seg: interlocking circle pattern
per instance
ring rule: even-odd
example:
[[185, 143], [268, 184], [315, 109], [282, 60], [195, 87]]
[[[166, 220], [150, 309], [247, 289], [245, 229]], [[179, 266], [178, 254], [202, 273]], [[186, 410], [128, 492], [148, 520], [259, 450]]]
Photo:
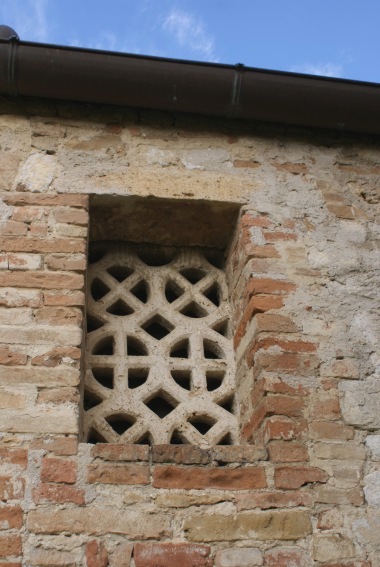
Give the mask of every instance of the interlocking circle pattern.
[[170, 443], [189, 443], [205, 447], [217, 444], [234, 444], [238, 442], [238, 425], [235, 413], [235, 374], [234, 353], [229, 334], [230, 325], [228, 295], [224, 272], [210, 263], [201, 252], [194, 249], [180, 249], [170, 255], [153, 253], [147, 254], [122, 244], [114, 244], [100, 259], [89, 266], [88, 283], [86, 366], [84, 401], [84, 425], [86, 441], [93, 442], [165, 444]]

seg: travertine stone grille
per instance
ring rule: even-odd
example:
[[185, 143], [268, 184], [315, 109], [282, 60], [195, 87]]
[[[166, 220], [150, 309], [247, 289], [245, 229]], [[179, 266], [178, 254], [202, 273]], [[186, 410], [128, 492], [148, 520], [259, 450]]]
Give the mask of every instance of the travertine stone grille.
[[85, 391], [84, 396], [84, 425], [86, 441], [95, 442], [130, 443], [188, 443], [204, 446], [219, 444], [234, 444], [238, 442], [238, 426], [234, 403], [235, 380], [234, 352], [230, 338], [229, 306], [225, 273], [206, 259], [203, 253], [195, 249], [139, 249], [123, 244], [109, 243], [100, 259], [90, 264], [88, 274], [88, 293]]

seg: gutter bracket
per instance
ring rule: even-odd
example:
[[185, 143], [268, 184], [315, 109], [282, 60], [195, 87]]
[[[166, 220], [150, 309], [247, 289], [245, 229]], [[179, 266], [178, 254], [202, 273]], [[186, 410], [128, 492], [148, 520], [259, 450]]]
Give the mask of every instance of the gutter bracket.
[[18, 96], [17, 81], [17, 61], [18, 41], [19, 41], [17, 36], [9, 39], [8, 65], [7, 73], [8, 87], [8, 94], [11, 96]]
[[237, 116], [239, 108], [243, 77], [244, 76], [245, 68], [244, 64], [239, 63], [235, 65], [233, 80], [232, 89], [231, 100], [227, 114], [227, 118], [234, 118]]

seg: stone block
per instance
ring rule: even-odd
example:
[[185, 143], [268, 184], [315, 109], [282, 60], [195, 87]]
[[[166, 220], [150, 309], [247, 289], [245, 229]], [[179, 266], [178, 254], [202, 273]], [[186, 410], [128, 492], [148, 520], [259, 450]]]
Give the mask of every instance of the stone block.
[[355, 547], [351, 540], [344, 536], [339, 534], [325, 534], [321, 535], [316, 535], [313, 544], [313, 556], [316, 561], [325, 562], [351, 558], [355, 556]]
[[353, 382], [349, 380], [342, 380], [339, 384], [339, 390], [341, 394], [341, 405], [343, 418], [348, 424], [363, 427], [376, 429], [380, 428], [380, 414], [379, 410], [380, 402], [380, 378], [376, 377], [369, 377], [364, 381]]
[[380, 509], [380, 471], [374, 471], [364, 477], [364, 492], [366, 500], [370, 506], [376, 507], [376, 509]]
[[274, 539], [283, 540], [296, 540], [311, 534], [311, 525], [309, 515], [303, 511], [275, 511], [271, 512], [242, 513], [234, 515], [214, 515], [192, 516], [185, 520], [184, 528], [188, 538], [192, 541], [202, 542], [244, 540], [249, 539], [270, 540]]
[[238, 511], [256, 508], [262, 509], [295, 507], [302, 506], [310, 506], [312, 502], [312, 495], [305, 490], [296, 490], [283, 492], [278, 491], [260, 492], [245, 494], [238, 494], [235, 496], [236, 506]]
[[366, 444], [369, 449], [370, 449], [372, 458], [374, 460], [380, 460], [380, 435], [372, 434], [374, 435], [368, 435], [366, 439]]
[[213, 560], [209, 557], [211, 549], [208, 546], [185, 543], [137, 543], [134, 547], [134, 551], [133, 555], [136, 567], [213, 567]]
[[215, 559], [215, 567], [251, 567], [263, 565], [263, 554], [259, 549], [246, 547], [244, 548], [235, 548], [227, 549], [217, 552]]
[[192, 467], [179, 467], [174, 466], [155, 466], [153, 473], [153, 487], [160, 488], [205, 489], [243, 490], [266, 487], [266, 477], [264, 468], [254, 467], [246, 467], [238, 469], [218, 468], [206, 468], [200, 469]]
[[64, 531], [73, 534], [123, 534], [132, 539], [158, 539], [162, 537], [170, 537], [172, 533], [170, 527], [170, 518], [166, 515], [155, 512], [139, 512], [128, 510], [116, 510], [102, 507], [88, 506], [86, 508], [54, 509], [44, 509], [30, 510], [27, 519], [27, 527], [31, 532], [39, 534], [59, 534]]
[[88, 467], [88, 477], [87, 479], [89, 483], [120, 484], [143, 485], [149, 484], [150, 480], [150, 467], [146, 465], [134, 464], [120, 464], [98, 463], [94, 463]]

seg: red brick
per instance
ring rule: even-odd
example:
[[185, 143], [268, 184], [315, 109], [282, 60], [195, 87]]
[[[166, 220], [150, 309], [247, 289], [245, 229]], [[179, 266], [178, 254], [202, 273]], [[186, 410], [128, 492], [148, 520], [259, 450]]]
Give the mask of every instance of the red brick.
[[29, 556], [32, 563], [28, 563], [28, 567], [31, 565], [41, 567], [78, 567], [78, 563], [74, 554], [68, 551], [61, 551], [55, 550], [50, 548], [46, 549], [41, 548], [37, 543], [38, 547], [29, 549]]
[[314, 495], [315, 501], [319, 503], [332, 504], [351, 504], [358, 507], [363, 505], [364, 499], [363, 490], [359, 487], [351, 489], [341, 489], [337, 488], [327, 485], [321, 485], [316, 487], [314, 491]]
[[233, 166], [236, 168], [256, 168], [261, 166], [260, 162], [254, 161], [256, 160], [251, 160], [235, 159], [233, 162]]
[[105, 130], [108, 134], [109, 133], [117, 135], [122, 133], [123, 131], [123, 127], [121, 124], [115, 123], [110, 123], [106, 125]]
[[312, 352], [316, 351], [317, 346], [313, 343], [302, 341], [301, 340], [295, 341], [285, 340], [273, 337], [268, 337], [256, 340], [252, 349], [250, 352], [253, 354], [261, 349], [266, 350], [274, 346], [280, 347], [283, 351], [288, 352], [302, 353], [307, 352]]
[[33, 222], [32, 224], [31, 222], [29, 229], [29, 233], [31, 237], [46, 237], [48, 234], [48, 226], [44, 223], [37, 222]]
[[255, 359], [255, 363], [268, 372], [284, 372], [289, 374], [293, 374], [295, 373], [302, 376], [308, 376], [313, 375], [319, 366], [319, 360], [317, 356], [313, 355], [306, 355], [291, 353], [276, 354], [260, 353]]
[[352, 426], [348, 426], [342, 423], [331, 422], [325, 421], [313, 421], [310, 425], [311, 434], [317, 438], [334, 439], [344, 439], [346, 440], [353, 439], [355, 431]]
[[355, 217], [352, 207], [350, 206], [336, 204], [332, 204], [328, 203], [327, 205], [327, 209], [333, 214], [339, 218], [348, 219], [354, 219]]
[[339, 419], [341, 415], [340, 408], [339, 397], [331, 397], [334, 395], [330, 392], [329, 398], [316, 400], [311, 406], [310, 411], [310, 417], [316, 419], [335, 420]]
[[36, 403], [39, 404], [56, 404], [54, 405], [64, 404], [68, 403], [79, 404], [80, 400], [80, 394], [77, 388], [63, 387], [57, 388], [39, 388]]
[[255, 320], [256, 322], [257, 332], [267, 332], [290, 333], [297, 332], [298, 329], [291, 319], [288, 317], [276, 314], [267, 313], [257, 314]]
[[44, 439], [35, 439], [31, 441], [30, 446], [31, 449], [42, 449], [55, 454], [55, 455], [68, 456], [77, 454], [78, 442], [77, 437], [51, 437]]
[[79, 225], [80, 226], [87, 226], [88, 222], [88, 213], [85, 209], [63, 208], [59, 207], [54, 210], [54, 216], [57, 222]]
[[43, 301], [44, 305], [59, 306], [84, 306], [85, 302], [85, 296], [83, 292], [73, 292], [61, 293], [53, 291], [45, 291], [43, 297]]
[[254, 316], [255, 316], [259, 313], [262, 313], [272, 309], [280, 309], [283, 305], [283, 299], [280, 297], [255, 296], [250, 299], [248, 304], [241, 318], [238, 326], [235, 333], [234, 338], [234, 346], [236, 350], [245, 332], [248, 325]]
[[244, 425], [242, 432], [244, 438], [249, 438], [249, 435], [258, 428], [266, 417], [274, 415], [284, 415], [290, 417], [301, 417], [305, 404], [304, 400], [300, 398], [283, 395], [272, 395], [268, 394], [260, 403], [253, 413], [248, 423]]
[[237, 509], [238, 511], [256, 508], [264, 509], [289, 507], [308, 506], [312, 505], [312, 497], [308, 492], [300, 490], [295, 491], [279, 492], [278, 491], [264, 492], [259, 492], [247, 494], [237, 494], [235, 498]]
[[4, 558], [7, 557], [16, 557], [21, 555], [22, 550], [21, 537], [17, 535], [5, 535], [0, 537], [0, 557]]
[[12, 236], [10, 235], [18, 236], [22, 236], [27, 234], [27, 225], [21, 222], [11, 221], [7, 221], [0, 224], [0, 233], [1, 235]]
[[303, 437], [307, 430], [308, 424], [306, 419], [297, 420], [285, 418], [279, 418], [271, 418], [266, 421], [264, 428], [264, 433], [266, 440], [275, 439], [291, 440]]
[[16, 221], [26, 222], [30, 222], [34, 221], [39, 220], [46, 214], [47, 210], [41, 207], [35, 206], [19, 206], [14, 208], [12, 216], [12, 219]]
[[106, 549], [103, 543], [98, 540], [91, 540], [86, 545], [86, 563], [87, 567], [108, 567], [108, 554]]
[[0, 560], [0, 567], [22, 567], [22, 564], [18, 562], [1, 562]]
[[7, 347], [0, 347], [0, 364], [7, 366], [21, 366], [27, 364], [27, 356], [23, 354], [14, 352]]
[[365, 560], [359, 560], [361, 559], [352, 561], [351, 560], [345, 561], [339, 561], [337, 564], [336, 562], [332, 563], [323, 563], [323, 567], [375, 567], [373, 564]]
[[1, 476], [0, 479], [0, 501], [8, 501], [22, 498], [24, 494], [25, 486], [24, 479], [16, 479], [12, 477]]
[[79, 361], [81, 356], [81, 349], [74, 347], [57, 347], [50, 350], [43, 354], [38, 356], [31, 359], [31, 364], [37, 366], [54, 367], [62, 364], [62, 358], [69, 358], [75, 361]]
[[251, 278], [248, 283], [245, 290], [245, 294], [247, 294], [250, 296], [260, 294], [274, 295], [281, 294], [287, 294], [292, 291], [296, 290], [296, 284], [282, 280], [274, 280], [270, 278]]
[[50, 482], [72, 484], [76, 483], [77, 473], [77, 466], [76, 462], [65, 459], [50, 457], [45, 457], [42, 462], [41, 481], [46, 482]]
[[259, 216], [254, 216], [248, 213], [246, 213], [241, 217], [240, 222], [241, 226], [244, 227], [257, 226], [267, 228], [271, 227], [274, 224], [268, 218], [264, 216], [258, 217]]
[[19, 466], [23, 469], [25, 469], [27, 465], [28, 453], [26, 449], [12, 448], [0, 448], [0, 462], [8, 463]]
[[15, 272], [6, 272], [0, 273], [0, 286], [5, 287], [39, 288], [46, 289], [82, 289], [84, 284], [83, 275], [72, 273], [60, 273], [44, 271], [29, 271], [25, 273], [20, 271]]
[[137, 543], [134, 547], [134, 559], [136, 567], [212, 567], [214, 561], [209, 557], [211, 549], [208, 546], [185, 543]]
[[86, 208], [88, 207], [89, 199], [88, 195], [72, 194], [35, 193], [20, 192], [18, 193], [6, 193], [2, 195], [2, 198], [5, 203], [9, 205], [19, 206], [30, 205], [53, 206], [68, 206]]
[[58, 504], [71, 503], [78, 505], [84, 505], [85, 502], [84, 497], [84, 490], [70, 486], [55, 484], [41, 483], [37, 488], [33, 489], [32, 495], [35, 503], [53, 502]]
[[247, 244], [245, 247], [245, 255], [250, 258], [279, 258], [279, 253], [273, 245], [266, 244], [268, 245], [259, 246], [251, 244]]
[[54, 254], [50, 254], [45, 259], [46, 265], [50, 270], [83, 271], [86, 269], [86, 259], [85, 255], [76, 255]]
[[123, 543], [118, 545], [111, 555], [110, 560], [110, 567], [130, 567], [130, 563], [132, 555], [133, 547], [134, 547], [132, 543]]
[[117, 484], [138, 485], [145, 485], [150, 483], [150, 469], [148, 465], [130, 464], [126, 465], [118, 464], [96, 463], [89, 466], [88, 471], [88, 483], [95, 483]]
[[269, 241], [270, 242], [281, 240], [289, 241], [290, 240], [297, 240], [297, 235], [293, 233], [277, 232], [272, 232], [264, 231], [263, 233], [265, 240]]
[[152, 462], [165, 463], [194, 464], [208, 464], [210, 461], [210, 456], [209, 452], [196, 446], [188, 445], [157, 445], [152, 447]]
[[327, 473], [323, 470], [317, 467], [299, 466], [280, 466], [276, 467], [274, 476], [276, 488], [285, 489], [297, 489], [306, 484], [317, 482], [326, 482], [328, 477]]
[[311, 564], [308, 559], [305, 551], [295, 546], [290, 547], [281, 547], [273, 548], [267, 551], [264, 556], [265, 562], [265, 567], [304, 567]]
[[56, 238], [15, 237], [2, 238], [2, 250], [8, 252], [50, 253], [85, 253], [86, 249], [86, 243], [84, 239]]
[[309, 457], [307, 447], [304, 443], [295, 442], [279, 441], [273, 441], [268, 444], [269, 460], [273, 462], [295, 462], [308, 461]]
[[78, 308], [72, 307], [44, 307], [35, 310], [34, 314], [36, 323], [48, 323], [54, 325], [76, 324], [81, 325], [83, 317], [82, 312]]
[[97, 443], [99, 444], [94, 445], [91, 451], [92, 456], [95, 458], [97, 457], [107, 461], [148, 461], [149, 459], [150, 447], [146, 445], [129, 445], [107, 444]]
[[0, 508], [0, 529], [21, 529], [23, 522], [23, 512], [20, 506], [7, 506]]
[[305, 164], [301, 163], [297, 163], [285, 162], [283, 163], [273, 163], [273, 165], [277, 170], [281, 171], [285, 171], [294, 175], [304, 174], [308, 173], [308, 169]]
[[272, 376], [265, 376], [256, 382], [252, 390], [252, 399], [256, 404], [260, 401], [262, 397], [268, 393], [279, 394], [284, 394], [294, 396], [303, 396], [307, 395], [307, 391], [300, 385], [295, 387], [288, 384], [279, 378]]
[[257, 488], [266, 488], [266, 477], [264, 468], [254, 467], [243, 467], [238, 469], [216, 468], [204, 468], [169, 466], [155, 466], [153, 474], [153, 486], [157, 488], [201, 489], [243, 490]]

